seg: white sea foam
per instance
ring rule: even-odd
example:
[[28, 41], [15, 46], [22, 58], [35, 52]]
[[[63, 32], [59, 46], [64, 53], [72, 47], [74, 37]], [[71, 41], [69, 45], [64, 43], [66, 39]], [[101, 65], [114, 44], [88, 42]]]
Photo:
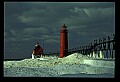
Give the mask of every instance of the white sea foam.
[[[75, 53], [63, 58], [59, 58], [55, 56], [48, 56], [40, 58], [34, 59], [24, 59], [20, 61], [4, 61], [4, 76], [7, 77], [76, 77], [100, 77], [104, 78], [105, 77], [112, 78], [114, 77], [115, 65], [115, 61], [113, 60], [109, 62], [109, 61], [103, 60], [105, 59], [98, 61], [100, 60], [95, 60], [92, 58], [78, 53]], [[92, 61], [94, 60], [94, 62], [95, 63], [90, 63], [91, 59]]]

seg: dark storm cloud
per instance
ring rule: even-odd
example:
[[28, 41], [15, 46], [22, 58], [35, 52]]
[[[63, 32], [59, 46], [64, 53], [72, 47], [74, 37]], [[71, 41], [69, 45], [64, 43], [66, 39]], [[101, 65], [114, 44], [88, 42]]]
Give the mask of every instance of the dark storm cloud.
[[77, 26], [79, 29], [78, 25], [85, 25], [98, 24], [105, 23], [111, 21], [113, 22], [114, 20], [114, 8], [107, 8], [103, 9], [99, 8], [86, 8], [88, 9], [84, 8], [80, 8], [76, 7], [70, 10], [72, 13], [73, 14], [63, 20], [63, 22], [67, 22], [68, 24], [72, 26], [73, 25]]
[[115, 20], [115, 4], [112, 2], [103, 2], [105, 3], [99, 2], [67, 2], [19, 2], [5, 2], [5, 30], [4, 34], [5, 38], [5, 52], [6, 50], [5, 58], [13, 58], [17, 58], [18, 57], [14, 55], [10, 56], [9, 54], [16, 54], [20, 57], [26, 57], [30, 56], [30, 54], [33, 48], [34, 48], [35, 42], [39, 41], [41, 46], [43, 46], [43, 42], [44, 40], [44, 45], [45, 51], [58, 51], [59, 49], [59, 44], [60, 34], [59, 36], [60, 31], [60, 27], [64, 24], [68, 27], [69, 45], [70, 48], [79, 45], [87, 44], [89, 42], [99, 37], [108, 36], [106, 35], [111, 35], [116, 32], [115, 31], [114, 18]]
[[[30, 3], [29, 4], [27, 3], [28, 4], [24, 3], [21, 4], [26, 4], [28, 6], [41, 7], [42, 5], [42, 7], [47, 5], [48, 6], [54, 7], [57, 11], [57, 8], [66, 8], [64, 7], [70, 8], [76, 6], [83, 8], [96, 8], [94, 7], [98, 8], [102, 8], [113, 7], [114, 5], [113, 4], [115, 3], [111, 2], [32, 2]], [[73, 4], [74, 4], [74, 5], [73, 6]]]

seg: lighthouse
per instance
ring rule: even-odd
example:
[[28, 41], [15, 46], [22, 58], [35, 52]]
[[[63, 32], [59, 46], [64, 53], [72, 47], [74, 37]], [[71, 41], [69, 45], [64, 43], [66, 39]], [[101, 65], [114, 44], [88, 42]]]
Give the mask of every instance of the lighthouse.
[[67, 35], [68, 31], [66, 25], [65, 27], [65, 23], [62, 27], [61, 25], [60, 34], [60, 56], [59, 54], [60, 58], [66, 57], [64, 56], [67, 56], [68, 50], [68, 36]]

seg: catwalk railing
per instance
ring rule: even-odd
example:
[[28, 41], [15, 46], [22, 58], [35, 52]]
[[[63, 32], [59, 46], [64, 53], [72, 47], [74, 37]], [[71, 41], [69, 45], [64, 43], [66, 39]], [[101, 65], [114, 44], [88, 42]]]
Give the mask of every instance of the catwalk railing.
[[[67, 55], [69, 55], [73, 53], [81, 53], [81, 54], [96, 58], [110, 58], [114, 59], [115, 57], [115, 35], [114, 33], [112, 37], [109, 36], [105, 38], [104, 36], [103, 38], [98, 40], [94, 40], [94, 42], [89, 44], [85, 46], [82, 46], [70, 49], [66, 50], [65, 49], [65, 53], [67, 51]], [[52, 55], [56, 54], [59, 55], [59, 52], [58, 51], [54, 53], [52, 52], [48, 54], [54, 54]]]

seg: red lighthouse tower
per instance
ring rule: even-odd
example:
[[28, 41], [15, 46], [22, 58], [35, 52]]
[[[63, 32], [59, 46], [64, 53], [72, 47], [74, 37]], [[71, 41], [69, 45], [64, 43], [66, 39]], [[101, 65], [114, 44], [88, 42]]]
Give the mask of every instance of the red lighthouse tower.
[[68, 31], [66, 25], [65, 27], [65, 23], [62, 27], [61, 25], [60, 36], [60, 58], [65, 57], [63, 56], [67, 56], [68, 48], [68, 36], [67, 35]]

